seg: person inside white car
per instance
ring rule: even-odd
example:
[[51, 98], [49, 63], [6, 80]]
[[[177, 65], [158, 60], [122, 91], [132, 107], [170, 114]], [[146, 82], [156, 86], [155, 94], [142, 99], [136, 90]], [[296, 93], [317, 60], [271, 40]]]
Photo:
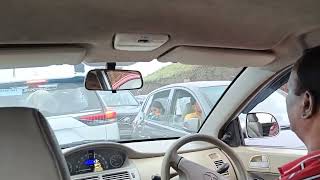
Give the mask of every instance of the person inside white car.
[[281, 175], [280, 179], [320, 179], [320, 106], [320, 86], [319, 82], [320, 72], [320, 46], [305, 51], [304, 55], [294, 66], [289, 79], [288, 86], [289, 91], [286, 100], [288, 114], [291, 128], [304, 143], [308, 149], [308, 153], [307, 155], [285, 165], [280, 168], [279, 169]]
[[151, 106], [150, 112], [147, 118], [150, 120], [156, 120], [156, 121], [160, 120], [160, 116], [163, 114], [164, 110], [164, 109], [161, 103], [157, 101], [154, 101]]
[[202, 118], [202, 112], [201, 108], [199, 104], [196, 100], [192, 99], [191, 100], [191, 108], [192, 112], [189, 112], [191, 113], [185, 115], [184, 120], [198, 119], [201, 120]]

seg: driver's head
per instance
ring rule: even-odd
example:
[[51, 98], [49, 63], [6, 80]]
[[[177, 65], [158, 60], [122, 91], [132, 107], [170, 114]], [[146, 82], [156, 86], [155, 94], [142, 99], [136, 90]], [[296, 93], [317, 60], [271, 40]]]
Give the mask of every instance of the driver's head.
[[320, 115], [319, 111], [320, 99], [320, 46], [305, 51], [304, 55], [301, 59], [297, 61], [292, 70], [288, 84], [287, 107], [288, 114], [292, 130], [296, 133], [301, 140], [308, 146], [307, 142], [309, 137], [314, 135], [316, 131], [320, 137]]
[[157, 101], [154, 101], [151, 106], [151, 110], [150, 108], [151, 113], [157, 116], [159, 116], [163, 113], [164, 109], [161, 103]]
[[200, 106], [198, 102], [194, 99], [192, 99], [191, 102], [192, 108], [194, 113], [195, 112], [202, 113], [201, 107]]

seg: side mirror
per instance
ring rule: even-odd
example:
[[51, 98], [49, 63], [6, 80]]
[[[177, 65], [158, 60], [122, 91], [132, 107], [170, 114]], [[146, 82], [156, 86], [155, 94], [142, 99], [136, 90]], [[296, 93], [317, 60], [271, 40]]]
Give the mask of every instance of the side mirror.
[[85, 85], [86, 89], [91, 90], [109, 91], [124, 90], [129, 90], [138, 89], [142, 88], [143, 84], [142, 76], [140, 72], [139, 71], [125, 70], [112, 70], [100, 69], [96, 69], [88, 72], [85, 82]]
[[257, 112], [255, 113], [251, 113], [247, 114], [246, 121], [246, 128], [247, 134], [249, 138], [269, 137], [272, 137], [278, 135], [279, 133], [280, 128], [279, 125], [274, 116], [268, 113], [261, 112]]
[[188, 132], [192, 132], [194, 133], [198, 131], [200, 127], [200, 120], [197, 118], [191, 118], [193, 119], [185, 120], [183, 124], [183, 129]]

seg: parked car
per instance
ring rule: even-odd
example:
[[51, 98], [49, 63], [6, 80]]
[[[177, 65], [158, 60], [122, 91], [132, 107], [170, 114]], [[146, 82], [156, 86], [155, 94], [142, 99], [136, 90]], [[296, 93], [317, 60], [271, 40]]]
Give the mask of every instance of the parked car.
[[101, 98], [104, 105], [106, 108], [111, 109], [117, 113], [117, 122], [119, 127], [120, 133], [120, 139], [131, 139], [132, 135], [132, 123], [139, 112], [141, 106], [137, 100], [135, 98], [130, 91], [129, 91], [123, 90], [125, 91], [118, 91], [115, 93], [110, 92], [112, 91], [97, 91], [97, 92]]
[[[133, 135], [135, 138], [162, 137], [176, 137], [194, 132], [198, 129], [201, 124], [210, 112], [210, 111], [229, 84], [231, 82], [225, 81], [197, 81], [199, 82], [178, 83], [165, 86], [152, 91], [145, 100], [140, 111], [135, 119], [134, 124]], [[158, 118], [150, 118], [151, 109], [154, 102], [160, 103], [164, 110]], [[199, 105], [198, 109], [201, 114], [198, 118], [192, 118], [189, 120], [190, 124], [186, 123], [185, 118], [187, 115], [192, 113], [193, 109], [192, 103], [195, 103], [196, 101]]]
[[[155, 90], [149, 94], [134, 122], [134, 131], [133, 133], [136, 138], [157, 137], [166, 137], [179, 136], [196, 132], [204, 120], [203, 117], [207, 117], [213, 107], [230, 82], [226, 81], [202, 81], [200, 82], [191, 82], [168, 85]], [[245, 139], [246, 145], [259, 145], [263, 146], [268, 145], [278, 146], [290, 148], [301, 149], [305, 148], [305, 147], [301, 140], [290, 130], [290, 126], [285, 105], [285, 99], [286, 93], [281, 90], [277, 90], [264, 101], [251, 110], [251, 112], [263, 112], [272, 114], [277, 121], [280, 127], [280, 133], [275, 137], [266, 137], [248, 138], [246, 127], [246, 114], [240, 114], [239, 119]], [[185, 119], [188, 113], [191, 113], [191, 104], [194, 99], [199, 104], [202, 114], [201, 118], [196, 118], [193, 122]], [[165, 108], [163, 113], [157, 119], [153, 119], [149, 116], [153, 102], [160, 102], [161, 106]]]
[[118, 140], [121, 136], [125, 136], [125, 126], [128, 121], [132, 121], [139, 110], [139, 105], [132, 94], [128, 91], [120, 91], [110, 96], [111, 92], [105, 91], [87, 91], [84, 86], [84, 75], [67, 78], [47, 79], [2, 83], [0, 85], [0, 107], [21, 106], [33, 107], [39, 109], [46, 118], [51, 126], [58, 140], [61, 145], [79, 141], [84, 141], [88, 139], [93, 140]]

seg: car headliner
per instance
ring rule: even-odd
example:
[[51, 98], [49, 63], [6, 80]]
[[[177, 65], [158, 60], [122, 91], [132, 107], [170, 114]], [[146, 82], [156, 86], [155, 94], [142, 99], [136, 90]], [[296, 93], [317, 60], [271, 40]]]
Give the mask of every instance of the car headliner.
[[[1, 50], [13, 48], [25, 48], [42, 49], [38, 47], [65, 47], [69, 46], [85, 48], [84, 56], [78, 57], [80, 63], [83, 59], [88, 62], [101, 61], [149, 61], [162, 56], [167, 52], [178, 46], [209, 47], [248, 50], [253, 50], [278, 53], [279, 49], [288, 53], [278, 45], [291, 35], [297, 40], [303, 35], [320, 25], [320, 1], [313, 0], [251, 1], [228, 0], [224, 1], [212, 0], [177, 0], [173, 1], [169, 0], [139, 0], [135, 1], [121, 0], [113, 1], [109, 0], [97, 1], [80, 0], [76, 1], [68, 0], [64, 1], [38, 0], [21, 1], [17, 0], [1, 1], [0, 12], [1, 31], [0, 38], [0, 44], [4, 45]], [[137, 52], [121, 51], [113, 49], [113, 41], [115, 33], [132, 33], [165, 34], [170, 36], [169, 42], [154, 51], [146, 52]], [[319, 44], [314, 40], [319, 40], [319, 33], [315, 36], [303, 36], [305, 48]], [[175, 59], [183, 63], [184, 59]], [[50, 58], [51, 64], [55, 63]], [[245, 61], [245, 57], [240, 61]], [[71, 64], [75, 62], [70, 60]], [[290, 56], [289, 52], [286, 57]]]

